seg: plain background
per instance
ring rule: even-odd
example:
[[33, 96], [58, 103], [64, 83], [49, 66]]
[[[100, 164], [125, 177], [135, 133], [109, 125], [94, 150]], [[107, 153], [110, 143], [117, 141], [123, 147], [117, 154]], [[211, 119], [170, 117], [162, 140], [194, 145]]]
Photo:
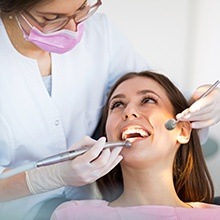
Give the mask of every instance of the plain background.
[[[178, 84], [181, 90], [192, 93], [200, 85], [213, 83], [218, 79], [220, 80], [220, 0], [102, 0], [103, 4], [98, 11], [103, 12], [107, 14], [112, 21], [121, 29], [134, 45], [140, 54], [146, 58], [152, 68], [167, 75], [172, 80]], [[220, 123], [209, 128], [209, 139], [203, 147], [207, 163], [215, 185], [216, 195], [220, 195]]]

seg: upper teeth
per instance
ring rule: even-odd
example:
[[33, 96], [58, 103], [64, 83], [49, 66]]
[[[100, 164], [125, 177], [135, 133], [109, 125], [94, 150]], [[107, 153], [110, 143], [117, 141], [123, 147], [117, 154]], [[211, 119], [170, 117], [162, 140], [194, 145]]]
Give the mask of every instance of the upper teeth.
[[125, 140], [129, 138], [130, 136], [131, 138], [131, 135], [137, 134], [143, 137], [146, 137], [150, 135], [144, 130], [139, 128], [132, 128], [130, 129], [125, 130], [122, 134], [122, 140]]

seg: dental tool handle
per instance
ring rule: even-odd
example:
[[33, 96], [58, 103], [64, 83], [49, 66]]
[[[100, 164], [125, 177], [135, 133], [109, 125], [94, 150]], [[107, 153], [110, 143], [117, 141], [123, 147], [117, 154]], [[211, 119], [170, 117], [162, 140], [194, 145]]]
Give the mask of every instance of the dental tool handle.
[[[46, 166], [69, 160], [71, 160], [80, 155], [84, 153], [90, 149], [89, 147], [87, 148], [76, 150], [68, 151], [55, 155], [45, 158], [36, 162], [31, 162], [29, 163], [10, 170], [1, 174], [0, 175], [0, 180], [3, 179], [5, 179], [20, 173], [25, 171], [33, 169], [39, 167]], [[126, 142], [118, 142], [106, 143], [103, 149], [108, 148], [120, 146], [129, 148], [130, 146], [131, 148], [131, 143], [128, 141], [124, 141]]]
[[[62, 162], [66, 161], [71, 160], [80, 155], [81, 155], [90, 149], [89, 147], [87, 148], [86, 148], [75, 150], [68, 151], [61, 153], [43, 159], [36, 162], [38, 168], [39, 167], [46, 166]], [[126, 142], [120, 142], [106, 143], [104, 147], [104, 149], [107, 148], [117, 147], [120, 146], [129, 148], [131, 145], [132, 144], [128, 141], [124, 141]]]
[[[169, 119], [165, 124], [166, 129], [169, 130], [173, 130], [176, 126], [176, 125], [179, 121], [180, 119], [177, 120], [173, 119]], [[197, 100], [198, 100], [206, 96], [214, 90], [220, 82], [218, 79], [214, 84], [211, 84], [213, 85], [209, 87], [209, 89], [204, 92]], [[189, 110], [189, 109], [188, 107], [188, 111], [186, 111], [184, 115], [188, 114]]]
[[220, 82], [218, 79], [210, 88], [209, 86], [209, 89], [202, 94], [198, 99], [200, 99], [206, 96], [211, 92], [214, 90], [214, 89]]

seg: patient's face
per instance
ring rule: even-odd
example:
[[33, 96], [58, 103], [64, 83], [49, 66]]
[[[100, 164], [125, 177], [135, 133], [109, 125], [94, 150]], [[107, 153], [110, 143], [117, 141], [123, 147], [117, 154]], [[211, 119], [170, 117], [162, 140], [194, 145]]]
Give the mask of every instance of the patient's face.
[[124, 148], [121, 153], [124, 157], [123, 161], [135, 161], [148, 158], [151, 161], [155, 162], [162, 158], [166, 160], [173, 157], [176, 150], [177, 142], [176, 137], [178, 132], [178, 128], [171, 131], [166, 130], [164, 125], [167, 120], [174, 117], [172, 113], [172, 106], [163, 89], [159, 84], [150, 78], [142, 77], [135, 77], [125, 81], [118, 86], [111, 96], [106, 127], [107, 137], [108, 141], [121, 141], [128, 140], [132, 142], [132, 147], [129, 149]]

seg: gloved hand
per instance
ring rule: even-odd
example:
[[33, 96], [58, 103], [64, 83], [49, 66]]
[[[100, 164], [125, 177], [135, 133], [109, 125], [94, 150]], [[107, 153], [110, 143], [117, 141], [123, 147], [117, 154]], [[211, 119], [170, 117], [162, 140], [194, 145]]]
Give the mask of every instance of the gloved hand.
[[100, 138], [97, 142], [89, 137], [85, 137], [82, 141], [73, 145], [69, 150], [73, 150], [78, 149], [82, 147], [86, 147], [88, 145], [94, 145], [91, 149], [82, 155], [77, 157], [72, 160], [36, 169], [30, 170], [26, 172], [26, 181], [29, 189], [32, 194], [37, 194], [49, 191], [64, 186], [80, 186], [88, 184], [93, 182], [107, 173], [112, 169], [122, 160], [122, 156], [119, 154], [122, 148], [123, 147], [118, 147], [111, 149], [105, 148], [107, 149], [102, 150], [105, 144], [106, 140], [104, 137]]
[[220, 88], [216, 88], [209, 94], [207, 96], [197, 100], [210, 86], [211, 85], [203, 85], [205, 86], [200, 86], [195, 92], [192, 97], [192, 98], [195, 102], [187, 109], [183, 111], [183, 112], [176, 115], [176, 119], [178, 119], [182, 121], [190, 121], [191, 123], [191, 127], [195, 129], [199, 129], [203, 128], [208, 127], [217, 123], [220, 119]]

